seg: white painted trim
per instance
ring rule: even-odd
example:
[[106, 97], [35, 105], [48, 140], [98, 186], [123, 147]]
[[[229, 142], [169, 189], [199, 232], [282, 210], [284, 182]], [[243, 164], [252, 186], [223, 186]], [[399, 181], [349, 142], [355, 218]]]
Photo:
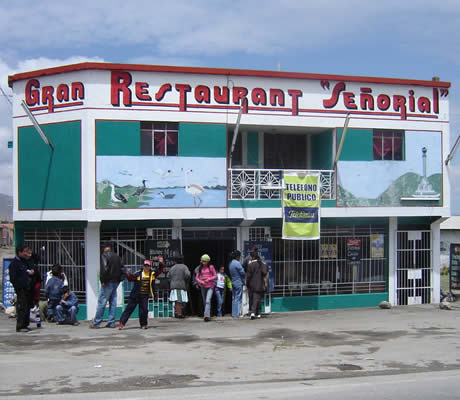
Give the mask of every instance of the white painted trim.
[[396, 289], [397, 285], [396, 267], [397, 259], [396, 253], [397, 253], [397, 217], [390, 217], [389, 220], [388, 248], [388, 290], [389, 296], [388, 300], [392, 305], [396, 305], [397, 303]]
[[441, 261], [440, 248], [441, 233], [440, 226], [440, 219], [431, 224], [431, 264], [432, 268], [431, 277], [431, 286], [432, 290], [431, 297], [431, 304], [439, 304], [440, 300], [440, 292], [441, 288], [440, 281], [440, 259]]
[[86, 295], [87, 315], [87, 319], [90, 320], [94, 318], [96, 312], [98, 296], [98, 273], [100, 265], [100, 222], [89, 222], [85, 230], [85, 244], [86, 272], [85, 277], [86, 283]]

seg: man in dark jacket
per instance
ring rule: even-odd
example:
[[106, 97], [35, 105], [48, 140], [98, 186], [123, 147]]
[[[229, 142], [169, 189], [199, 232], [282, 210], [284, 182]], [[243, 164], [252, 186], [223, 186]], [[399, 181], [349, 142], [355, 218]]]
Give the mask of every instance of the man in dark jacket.
[[68, 317], [70, 320], [70, 324], [76, 326], [80, 324], [77, 320], [78, 304], [78, 299], [76, 295], [70, 290], [68, 286], [62, 286], [61, 291], [62, 297], [59, 304], [57, 305], [55, 310], [56, 312], [55, 321], [60, 325], [64, 325]]
[[250, 313], [251, 313], [251, 319], [260, 318], [260, 302], [262, 297], [265, 290], [264, 285], [265, 278], [268, 272], [266, 264], [262, 262], [258, 253], [254, 254], [251, 254], [246, 277], [246, 282], [250, 293], [252, 298]]
[[107, 302], [109, 302], [109, 313], [107, 323], [104, 327], [115, 328], [115, 321], [117, 298], [117, 289], [120, 282], [124, 279], [125, 273], [125, 269], [120, 257], [112, 251], [112, 246], [108, 244], [104, 248], [102, 256], [101, 254], [100, 277], [101, 287], [99, 296], [96, 314], [93, 321], [89, 326], [91, 328], [99, 328], [101, 323]]
[[174, 316], [177, 318], [185, 318], [185, 306], [188, 301], [188, 295], [187, 290], [189, 283], [191, 275], [189, 268], [183, 263], [183, 256], [179, 256], [177, 259], [177, 263], [172, 267], [168, 273], [168, 277], [170, 278], [170, 301], [175, 302], [175, 307]]
[[30, 308], [32, 307], [31, 286], [31, 281], [30, 277], [36, 272], [27, 268], [27, 257], [28, 253], [25, 244], [19, 244], [16, 249], [16, 256], [9, 265], [9, 279], [14, 288], [17, 297], [16, 306], [16, 314], [17, 318], [16, 327], [16, 332], [26, 332], [30, 331], [28, 326], [30, 322]]

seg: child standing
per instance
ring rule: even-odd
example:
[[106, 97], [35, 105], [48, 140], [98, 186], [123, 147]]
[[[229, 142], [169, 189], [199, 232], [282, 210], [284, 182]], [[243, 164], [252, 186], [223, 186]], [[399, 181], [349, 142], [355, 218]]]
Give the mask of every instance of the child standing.
[[217, 300], [217, 316], [222, 318], [223, 314], [223, 306], [225, 299], [226, 290], [232, 288], [231, 283], [231, 279], [225, 274], [225, 270], [224, 266], [220, 266], [217, 273], [217, 277], [215, 291], [216, 296]]

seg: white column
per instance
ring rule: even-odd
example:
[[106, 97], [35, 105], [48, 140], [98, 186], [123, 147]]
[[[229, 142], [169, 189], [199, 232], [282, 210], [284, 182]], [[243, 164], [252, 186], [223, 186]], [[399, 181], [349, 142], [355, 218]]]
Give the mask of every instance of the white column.
[[88, 222], [85, 232], [86, 265], [86, 293], [87, 315], [87, 319], [90, 320], [94, 318], [96, 311], [98, 295], [98, 276], [100, 265], [100, 222]]
[[446, 219], [442, 218], [431, 224], [431, 267], [431, 285], [432, 289], [431, 298], [431, 303], [436, 304], [440, 303], [440, 267], [441, 263], [440, 254], [440, 223]]
[[389, 302], [393, 305], [397, 305], [397, 295], [396, 291], [397, 283], [397, 270], [396, 266], [397, 260], [397, 217], [389, 217], [389, 233], [388, 237], [389, 242], [388, 247], [388, 265], [389, 269], [388, 278], [388, 282]]

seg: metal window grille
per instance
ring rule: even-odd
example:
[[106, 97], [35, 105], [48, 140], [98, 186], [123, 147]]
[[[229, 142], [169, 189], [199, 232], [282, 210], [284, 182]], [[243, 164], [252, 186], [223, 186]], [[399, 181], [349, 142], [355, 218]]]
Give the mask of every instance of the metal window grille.
[[51, 270], [51, 267], [55, 264], [60, 264], [67, 278], [70, 288], [77, 296], [80, 302], [86, 302], [85, 253], [85, 241], [83, 229], [69, 229], [39, 230], [24, 230], [24, 244], [32, 248], [33, 253], [37, 254], [39, 261], [38, 265], [41, 276], [43, 280], [41, 292], [43, 299], [47, 272]]
[[399, 231], [397, 234], [397, 266], [396, 270], [397, 278], [397, 305], [426, 304], [431, 303], [431, 258], [432, 254], [431, 241], [431, 231]]
[[[272, 230], [273, 255], [272, 266], [274, 272], [275, 286], [272, 295], [273, 297], [368, 293], [385, 292], [387, 283], [387, 256], [375, 258], [371, 252], [371, 234], [379, 233], [387, 240], [386, 236], [381, 229], [350, 227], [342, 227], [329, 230], [321, 231], [321, 239], [316, 241], [304, 241], [284, 240], [279, 237], [280, 229]], [[359, 238], [361, 242], [361, 260], [359, 265], [351, 266], [347, 259], [347, 248], [346, 243], [348, 238]]]
[[165, 240], [172, 239], [172, 229], [170, 228], [147, 228], [147, 236], [154, 240]]
[[[230, 182], [230, 186], [228, 195], [230, 200], [277, 200], [281, 199], [282, 193], [282, 170], [264, 169], [229, 169]], [[312, 170], [308, 172], [320, 173], [320, 195], [322, 200], [332, 199], [336, 198], [334, 174], [333, 170]]]
[[266, 236], [265, 235], [265, 228], [263, 227], [250, 227], [249, 230], [249, 240], [252, 241], [261, 241], [265, 240]]

